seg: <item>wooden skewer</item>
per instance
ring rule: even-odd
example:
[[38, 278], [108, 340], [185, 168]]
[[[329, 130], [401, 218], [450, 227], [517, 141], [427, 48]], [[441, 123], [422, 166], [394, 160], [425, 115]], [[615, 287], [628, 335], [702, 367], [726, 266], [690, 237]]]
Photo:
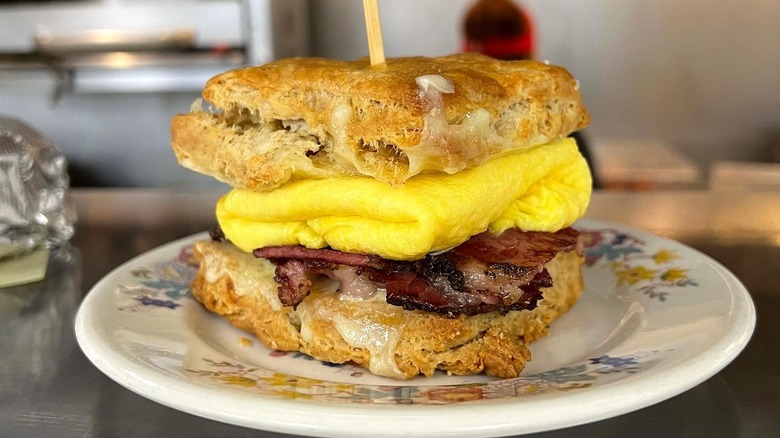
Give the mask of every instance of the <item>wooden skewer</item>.
[[364, 11], [369, 49], [370, 62], [372, 66], [375, 65], [384, 64], [385, 60], [378, 6], [377, 0], [363, 0]]

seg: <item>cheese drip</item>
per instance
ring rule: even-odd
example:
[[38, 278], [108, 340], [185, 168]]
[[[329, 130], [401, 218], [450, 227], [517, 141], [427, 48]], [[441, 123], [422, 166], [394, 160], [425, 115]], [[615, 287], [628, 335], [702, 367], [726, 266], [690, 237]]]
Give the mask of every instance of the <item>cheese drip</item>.
[[[305, 299], [295, 310], [301, 322], [301, 339], [307, 343], [314, 342], [316, 335], [316, 326], [323, 323], [332, 326], [350, 348], [364, 349], [369, 353], [368, 368], [374, 374], [400, 379], [406, 378], [395, 361], [395, 350], [407, 320], [407, 314], [400, 307], [387, 309], [385, 293], [379, 292], [368, 299], [346, 297], [342, 295], [313, 292], [317, 299]], [[350, 301], [349, 305], [339, 304], [346, 300]]]
[[262, 192], [234, 189], [218, 202], [216, 212], [219, 223], [228, 239], [245, 251], [271, 245], [303, 245], [310, 248], [330, 247], [346, 252], [376, 254], [389, 259], [408, 260], [421, 258], [428, 252], [448, 249], [487, 229], [496, 234], [513, 227], [528, 231], [555, 231], [570, 225], [585, 213], [591, 192], [591, 179], [588, 167], [573, 139], [565, 139], [520, 152], [504, 155], [479, 166], [450, 175], [438, 173], [416, 175], [400, 187], [392, 187], [368, 177], [353, 176], [314, 180], [308, 179], [291, 181], [272, 191]]
[[[250, 254], [240, 251], [232, 246], [225, 245], [223, 250], [230, 256], [208, 252], [204, 254], [205, 278], [208, 283], [215, 283], [225, 276], [229, 276], [233, 284], [235, 293], [238, 297], [245, 296], [260, 295], [264, 297], [273, 310], [279, 310], [283, 307], [276, 291], [278, 287], [274, 279], [275, 267], [269, 260], [256, 258]], [[240, 271], [241, 275], [234, 275]]]

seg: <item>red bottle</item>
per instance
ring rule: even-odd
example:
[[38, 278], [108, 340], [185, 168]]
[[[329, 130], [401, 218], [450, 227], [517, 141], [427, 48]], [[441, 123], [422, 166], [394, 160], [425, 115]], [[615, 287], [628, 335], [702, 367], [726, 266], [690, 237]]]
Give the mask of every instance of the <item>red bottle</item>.
[[479, 0], [468, 10], [464, 22], [464, 43], [463, 50], [467, 52], [478, 52], [494, 58], [506, 60], [533, 59], [534, 55], [534, 33], [531, 20], [526, 12], [517, 4], [510, 0]]

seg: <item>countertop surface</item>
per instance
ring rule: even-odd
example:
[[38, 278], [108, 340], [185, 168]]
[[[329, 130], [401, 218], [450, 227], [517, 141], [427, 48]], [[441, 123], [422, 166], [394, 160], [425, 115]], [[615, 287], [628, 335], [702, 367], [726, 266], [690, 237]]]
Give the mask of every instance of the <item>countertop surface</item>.
[[[76, 343], [73, 327], [76, 312], [83, 297], [100, 278], [125, 261], [169, 241], [213, 227], [213, 205], [220, 193], [193, 193], [158, 190], [73, 190], [73, 195], [79, 216], [75, 237], [51, 263], [46, 281], [0, 290], [0, 437], [115, 437], [182, 436], [279, 437], [287, 435], [243, 428], [197, 417], [154, 403], [113, 382], [90, 363]], [[680, 241], [711, 256], [734, 272], [750, 291], [758, 313], [757, 329], [746, 349], [729, 366], [705, 382], [669, 400], [620, 416], [584, 425], [526, 436], [537, 437], [761, 437], [780, 436], [780, 347], [780, 317], [780, 289], [776, 278], [780, 268], [780, 193], [671, 191], [663, 192], [596, 192], [587, 216], [653, 232]]]

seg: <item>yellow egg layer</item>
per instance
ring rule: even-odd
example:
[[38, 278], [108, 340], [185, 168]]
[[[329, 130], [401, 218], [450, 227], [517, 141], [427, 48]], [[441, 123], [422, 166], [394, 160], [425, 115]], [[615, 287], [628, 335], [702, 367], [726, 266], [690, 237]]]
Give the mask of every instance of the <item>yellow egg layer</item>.
[[450, 248], [485, 230], [498, 234], [513, 226], [528, 231], [555, 231], [570, 225], [585, 213], [591, 193], [591, 175], [573, 139], [565, 139], [492, 160], [477, 167], [454, 174], [424, 174], [415, 176], [399, 187], [392, 187], [368, 177], [360, 176], [290, 181], [274, 191], [262, 192], [234, 189], [218, 202], [216, 212], [219, 223], [228, 239], [245, 251], [272, 245], [303, 245], [310, 248], [330, 247], [346, 252], [376, 254], [389, 259], [408, 260], [422, 258], [426, 253]]

